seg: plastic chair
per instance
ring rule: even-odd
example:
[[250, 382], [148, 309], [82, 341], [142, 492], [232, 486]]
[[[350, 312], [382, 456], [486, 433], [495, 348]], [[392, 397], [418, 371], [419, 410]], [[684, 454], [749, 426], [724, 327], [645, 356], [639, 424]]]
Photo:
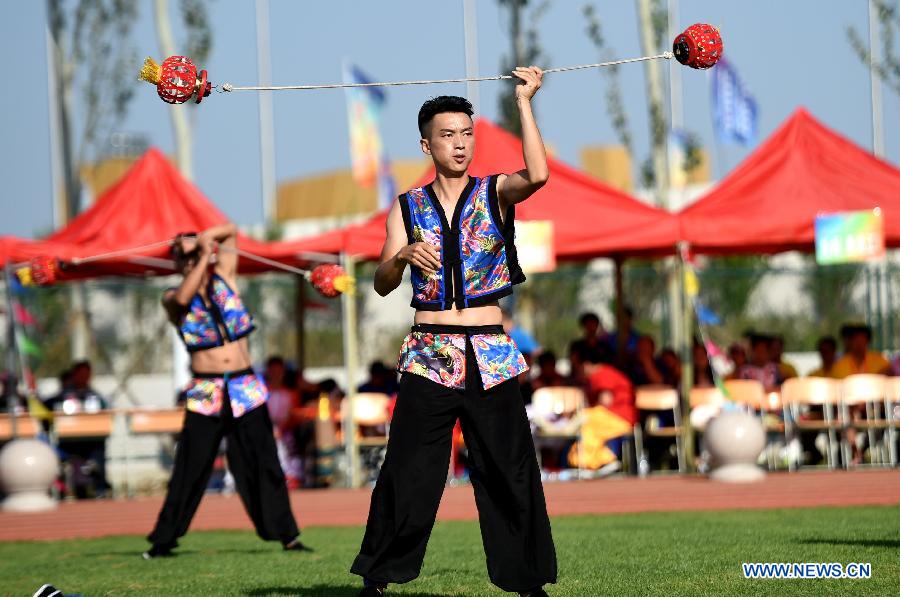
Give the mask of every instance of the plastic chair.
[[680, 401], [678, 392], [674, 387], [663, 385], [646, 385], [636, 388], [635, 395], [635, 407], [640, 411], [673, 411], [675, 425], [660, 427], [655, 429], [644, 426], [639, 422], [634, 427], [635, 450], [638, 461], [638, 467], [639, 473], [645, 465], [649, 469], [643, 443], [644, 437], [666, 437], [675, 439], [679, 471], [685, 470], [685, 455], [683, 451]]
[[[840, 383], [834, 379], [820, 377], [790, 378], [783, 384], [781, 392], [786, 424], [785, 432], [786, 442], [795, 439], [804, 432], [827, 432], [827, 451], [826, 456], [828, 468], [833, 469], [837, 464], [837, 455], [835, 451], [839, 445], [836, 435], [842, 425], [837, 416], [840, 393]], [[801, 407], [822, 406], [824, 419], [820, 420], [804, 420], [800, 418]], [[794, 470], [796, 462], [789, 460], [789, 470]]]
[[[878, 374], [857, 374], [849, 376], [843, 380], [841, 388], [841, 406], [845, 430], [853, 429], [866, 431], [868, 436], [871, 462], [875, 464], [877, 458], [883, 465], [886, 460], [882, 451], [876, 448], [876, 434], [877, 430], [887, 431], [889, 427], [887, 419], [881, 417], [881, 410], [886, 404], [887, 383], [888, 377]], [[862, 420], [854, 420], [850, 415], [850, 407], [864, 405], [866, 417]], [[845, 467], [849, 467], [852, 456], [852, 450], [845, 433], [843, 444], [845, 459]], [[888, 434], [884, 432], [883, 439]]]

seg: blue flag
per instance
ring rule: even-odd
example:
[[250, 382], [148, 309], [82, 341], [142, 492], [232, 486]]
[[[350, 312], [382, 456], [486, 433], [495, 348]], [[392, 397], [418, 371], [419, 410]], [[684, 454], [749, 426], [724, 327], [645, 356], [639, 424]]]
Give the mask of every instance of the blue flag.
[[757, 135], [757, 105], [755, 101], [746, 90], [735, 68], [726, 60], [722, 57], [712, 71], [712, 83], [714, 127], [719, 141], [725, 143], [734, 143], [742, 145], [751, 145], [755, 143]]

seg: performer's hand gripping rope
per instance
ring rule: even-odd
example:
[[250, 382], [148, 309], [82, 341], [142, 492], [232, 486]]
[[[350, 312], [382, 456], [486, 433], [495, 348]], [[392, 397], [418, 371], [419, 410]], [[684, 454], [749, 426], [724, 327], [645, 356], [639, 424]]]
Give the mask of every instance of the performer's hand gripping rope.
[[[198, 104], [215, 89], [220, 92], [252, 91], [312, 90], [368, 87], [401, 86], [502, 80], [513, 79], [512, 75], [501, 75], [480, 77], [386, 82], [272, 86], [236, 86], [230, 83], [212, 85], [208, 80], [207, 70], [198, 70], [189, 57], [171, 55], [160, 65], [148, 56], [138, 78], [157, 86], [158, 94], [163, 101], [174, 104], [186, 102], [193, 98]], [[545, 69], [544, 74], [605, 67], [652, 60], [674, 58], [682, 64], [694, 69], [708, 69], [715, 65], [723, 53], [723, 42], [718, 29], [710, 25], [697, 23], [688, 28], [674, 40], [673, 50], [652, 56], [619, 60], [607, 62]]]

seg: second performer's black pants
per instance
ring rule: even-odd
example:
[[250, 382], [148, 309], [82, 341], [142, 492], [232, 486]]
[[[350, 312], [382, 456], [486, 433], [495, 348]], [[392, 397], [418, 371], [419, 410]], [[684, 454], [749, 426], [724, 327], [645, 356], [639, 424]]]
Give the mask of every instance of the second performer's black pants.
[[512, 379], [486, 391], [482, 390], [471, 342], [467, 342], [467, 389], [454, 390], [412, 373], [403, 374], [391, 425], [386, 457], [373, 491], [367, 527], [359, 554], [350, 571], [377, 583], [404, 583], [418, 577], [448, 473], [453, 426], [460, 419], [471, 462], [470, 477], [475, 493], [489, 576], [493, 584], [506, 591], [524, 591], [557, 581], [557, 561], [532, 439], [517, 379]]
[[221, 440], [226, 437], [228, 467], [234, 477], [237, 491], [260, 537], [266, 540], [278, 540], [286, 544], [300, 534], [291, 510], [285, 478], [278, 460], [272, 425], [266, 405], [258, 407], [237, 418], [232, 417], [228, 396], [223, 401], [221, 416], [209, 416], [187, 411], [176, 453], [174, 466], [166, 497], [154, 529], [148, 537], [149, 542], [161, 547], [172, 548], [177, 545], [177, 539], [185, 534], [205, 492]]

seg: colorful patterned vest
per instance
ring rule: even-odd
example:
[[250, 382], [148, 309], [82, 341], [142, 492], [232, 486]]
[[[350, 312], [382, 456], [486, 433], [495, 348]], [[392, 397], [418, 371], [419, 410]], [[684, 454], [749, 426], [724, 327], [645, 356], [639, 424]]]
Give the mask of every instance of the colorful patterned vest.
[[[208, 308], [199, 292], [195, 295], [181, 321], [179, 331], [188, 351], [191, 352], [221, 346], [228, 342], [235, 341], [248, 335], [255, 329], [252, 319], [238, 295], [223, 278], [214, 274], [210, 279], [207, 289]], [[224, 328], [226, 338], [221, 334]]]
[[497, 189], [497, 175], [482, 178], [471, 178], [459, 200], [449, 222], [430, 184], [410, 191], [400, 196], [399, 200], [409, 243], [426, 242], [440, 247], [442, 268], [433, 275], [427, 275], [415, 266], [411, 267], [413, 294], [411, 306], [418, 310], [437, 311], [482, 306], [511, 294], [513, 285], [524, 281], [525, 277], [518, 263], [514, 242], [514, 207], [509, 207], [505, 219], [501, 218]]

